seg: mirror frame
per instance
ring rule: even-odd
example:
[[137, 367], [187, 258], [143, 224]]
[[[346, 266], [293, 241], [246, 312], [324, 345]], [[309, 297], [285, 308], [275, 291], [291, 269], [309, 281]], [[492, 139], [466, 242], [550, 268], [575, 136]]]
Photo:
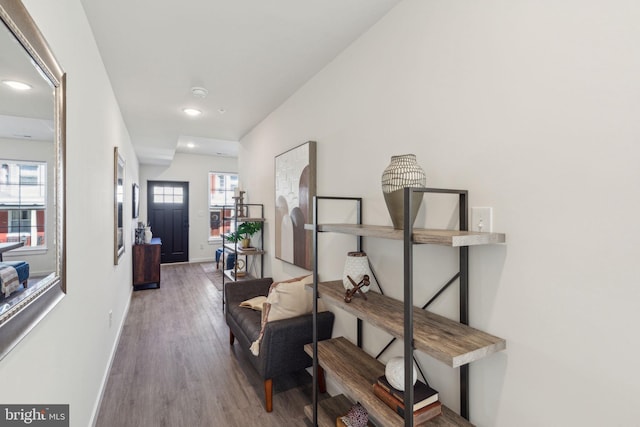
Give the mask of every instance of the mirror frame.
[[66, 293], [66, 257], [65, 234], [66, 230], [65, 213], [65, 158], [66, 120], [66, 75], [55, 58], [44, 37], [20, 0], [0, 0], [0, 19], [21, 44], [32, 59], [41, 69], [54, 87], [54, 131], [55, 157], [53, 191], [54, 204], [53, 213], [55, 217], [53, 235], [53, 246], [51, 250], [55, 250], [55, 271], [42, 280], [48, 281], [39, 290], [10, 308], [0, 322], [0, 359], [4, 358], [62, 299]]

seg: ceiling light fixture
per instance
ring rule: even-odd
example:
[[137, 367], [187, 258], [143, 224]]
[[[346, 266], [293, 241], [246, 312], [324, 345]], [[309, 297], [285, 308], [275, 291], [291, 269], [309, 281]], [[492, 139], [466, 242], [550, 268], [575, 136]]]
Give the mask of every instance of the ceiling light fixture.
[[186, 114], [190, 116], [198, 116], [202, 114], [202, 111], [192, 108], [184, 108], [183, 111]]
[[2, 83], [12, 88], [12, 89], [20, 91], [24, 91], [32, 89], [32, 86], [28, 84], [22, 82], [10, 80], [3, 80]]
[[202, 87], [192, 87], [191, 89], [191, 93], [192, 93], [194, 97], [200, 98], [204, 98], [207, 96], [208, 92], [208, 90]]
[[195, 147], [195, 144], [193, 142], [189, 142], [188, 144], [187, 142], [187, 147], [191, 149]]

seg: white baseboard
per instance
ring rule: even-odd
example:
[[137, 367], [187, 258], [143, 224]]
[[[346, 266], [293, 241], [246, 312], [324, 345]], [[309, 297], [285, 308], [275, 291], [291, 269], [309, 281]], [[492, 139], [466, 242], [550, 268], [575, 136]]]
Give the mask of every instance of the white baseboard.
[[215, 259], [214, 258], [207, 257], [205, 258], [201, 258], [191, 259], [190, 258], [189, 263], [199, 263], [208, 262], [215, 263]]
[[100, 388], [100, 393], [92, 411], [91, 420], [91, 426], [95, 427], [97, 420], [98, 412], [101, 406], [101, 405], [111, 369], [119, 343], [124, 326], [129, 313], [129, 310], [133, 288], [131, 288], [131, 292], [126, 305], [124, 312], [125, 313], [118, 329], [117, 335], [110, 353], [108, 366], [103, 376]]

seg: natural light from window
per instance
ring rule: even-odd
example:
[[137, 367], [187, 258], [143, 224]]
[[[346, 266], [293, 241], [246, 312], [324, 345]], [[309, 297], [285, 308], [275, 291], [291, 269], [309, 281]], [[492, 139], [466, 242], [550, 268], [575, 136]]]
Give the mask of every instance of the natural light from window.
[[211, 172], [209, 174], [209, 212], [210, 218], [209, 241], [221, 241], [223, 233], [231, 231], [232, 221], [224, 219], [231, 217], [234, 204], [233, 196], [235, 191], [238, 187], [238, 174]]
[[46, 164], [42, 162], [36, 162], [0, 160], [0, 243], [9, 242], [23, 242], [25, 247], [44, 247], [46, 242], [45, 235], [46, 211]]

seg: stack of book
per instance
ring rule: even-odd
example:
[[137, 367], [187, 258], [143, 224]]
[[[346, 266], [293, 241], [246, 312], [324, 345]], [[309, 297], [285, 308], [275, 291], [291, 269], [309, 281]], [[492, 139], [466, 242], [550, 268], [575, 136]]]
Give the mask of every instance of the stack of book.
[[[413, 423], [417, 425], [424, 423], [434, 418], [442, 413], [438, 392], [422, 382], [418, 380], [414, 386]], [[373, 390], [374, 394], [398, 414], [404, 418], [406, 412], [404, 395], [404, 391], [393, 388], [389, 383], [384, 375], [377, 379], [377, 381], [373, 386]]]

